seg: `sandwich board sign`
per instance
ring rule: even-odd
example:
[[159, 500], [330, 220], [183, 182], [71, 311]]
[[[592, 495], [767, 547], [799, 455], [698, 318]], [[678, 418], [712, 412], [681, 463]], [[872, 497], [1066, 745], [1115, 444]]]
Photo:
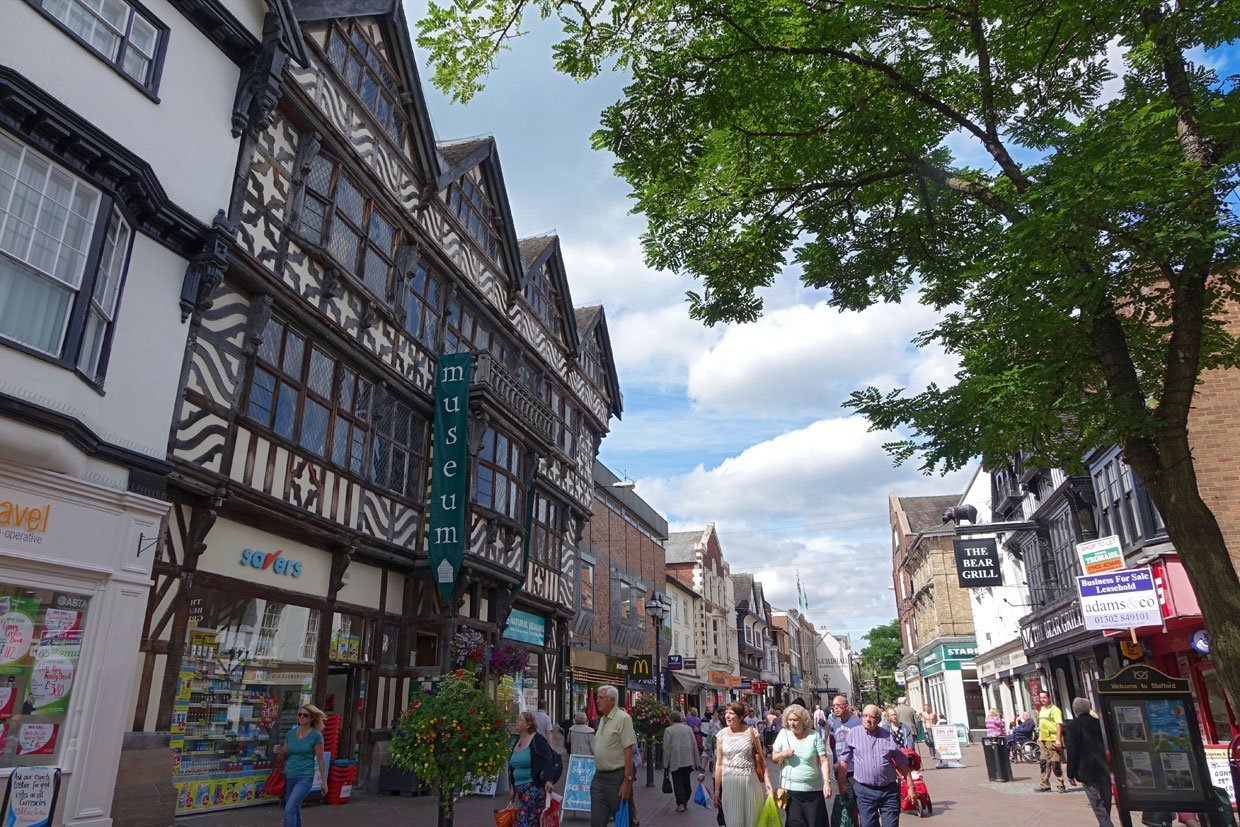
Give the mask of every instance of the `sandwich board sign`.
[[58, 767], [41, 766], [15, 767], [9, 778], [0, 815], [0, 824], [4, 827], [51, 827], [60, 785], [60, 771]]

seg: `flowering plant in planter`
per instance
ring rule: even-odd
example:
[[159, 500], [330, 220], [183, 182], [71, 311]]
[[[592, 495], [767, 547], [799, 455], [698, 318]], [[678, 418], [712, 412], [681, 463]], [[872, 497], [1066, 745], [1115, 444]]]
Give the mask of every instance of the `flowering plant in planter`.
[[446, 823], [451, 823], [453, 804], [462, 796], [469, 777], [478, 778], [492, 777], [503, 770], [510, 751], [510, 738], [503, 713], [499, 706], [487, 696], [474, 673], [461, 668], [437, 681], [432, 690], [417, 691], [398, 722], [390, 742], [390, 761], [435, 788]]
[[488, 659], [488, 666], [491, 673], [501, 675], [511, 675], [525, 670], [529, 663], [529, 655], [528, 651], [508, 641], [503, 641], [492, 647]]
[[475, 668], [479, 666], [487, 659], [489, 648], [483, 635], [478, 631], [468, 628], [463, 628], [454, 635], [452, 639], [450, 652], [453, 665], [459, 667], [468, 667]]
[[645, 695], [633, 706], [631, 714], [635, 728], [639, 733], [647, 736], [660, 735], [666, 727], [670, 725], [669, 707], [651, 695]]

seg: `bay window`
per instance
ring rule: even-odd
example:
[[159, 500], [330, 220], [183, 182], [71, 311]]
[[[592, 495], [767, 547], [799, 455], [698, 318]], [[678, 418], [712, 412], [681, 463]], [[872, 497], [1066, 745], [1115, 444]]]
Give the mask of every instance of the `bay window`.
[[520, 483], [521, 465], [521, 452], [518, 444], [502, 433], [488, 427], [484, 432], [478, 458], [472, 493], [472, 502], [515, 520], [522, 511], [523, 497]]
[[359, 280], [377, 297], [387, 300], [398, 232], [395, 223], [384, 215], [377, 206], [341, 169], [328, 158], [318, 154], [311, 162], [300, 219], [300, 230], [308, 239], [327, 250], [338, 263]]
[[75, 365], [91, 382], [100, 382], [105, 371], [111, 332], [131, 248], [132, 230], [110, 199], [57, 164], [20, 143], [0, 133], [0, 336], [70, 367]]

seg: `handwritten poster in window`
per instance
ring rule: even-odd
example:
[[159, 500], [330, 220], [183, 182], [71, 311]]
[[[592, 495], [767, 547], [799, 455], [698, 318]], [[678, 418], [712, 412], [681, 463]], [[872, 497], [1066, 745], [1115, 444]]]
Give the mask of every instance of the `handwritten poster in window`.
[[36, 646], [34, 650], [34, 663], [29, 676], [25, 707], [34, 714], [43, 715], [63, 714], [67, 712], [70, 694], [80, 653], [80, 644], [67, 642]]
[[28, 664], [28, 656], [35, 639], [35, 628], [40, 608], [40, 602], [36, 599], [3, 595], [0, 599], [0, 674], [21, 674]]

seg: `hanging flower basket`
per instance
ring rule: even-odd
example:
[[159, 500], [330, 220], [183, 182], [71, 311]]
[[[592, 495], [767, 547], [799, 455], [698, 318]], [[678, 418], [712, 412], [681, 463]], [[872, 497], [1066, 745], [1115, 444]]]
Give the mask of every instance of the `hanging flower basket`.
[[529, 664], [529, 654], [527, 650], [508, 641], [502, 641], [491, 648], [487, 662], [490, 673], [501, 675], [512, 675], [525, 670]]

